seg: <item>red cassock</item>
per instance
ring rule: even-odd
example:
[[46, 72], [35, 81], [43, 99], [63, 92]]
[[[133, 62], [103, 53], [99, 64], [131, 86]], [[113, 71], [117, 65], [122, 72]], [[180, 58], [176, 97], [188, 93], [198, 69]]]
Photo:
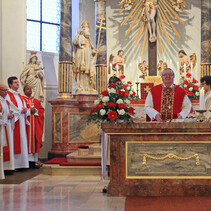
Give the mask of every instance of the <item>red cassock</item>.
[[[21, 154], [21, 145], [20, 130], [20, 124], [18, 119], [15, 123], [15, 126], [13, 134], [14, 138], [14, 154]], [[18, 105], [14, 95], [12, 92], [8, 91], [7, 93], [9, 96], [12, 103], [17, 107], [18, 107]], [[22, 97], [19, 93], [18, 95], [22, 102], [23, 106], [24, 107], [23, 95]]]
[[[3, 146], [3, 157], [4, 161], [9, 161], [10, 159], [10, 154], [9, 145], [9, 141], [7, 132], [7, 128], [5, 125], [4, 127], [6, 139], [6, 146]], [[9, 101], [6, 100], [8, 108], [10, 109], [10, 106]], [[0, 112], [2, 112], [2, 106], [0, 101]]]
[[38, 112], [38, 116], [37, 116], [33, 114], [29, 114], [31, 115], [27, 117], [27, 119], [30, 123], [30, 125], [27, 125], [26, 128], [27, 132], [28, 150], [29, 153], [39, 153], [42, 146], [42, 140], [44, 121], [44, 109], [41, 104], [40, 101], [32, 97], [30, 98], [23, 96], [23, 98], [25, 101], [28, 109], [32, 108], [32, 107], [36, 108]]
[[180, 87], [177, 85], [171, 88], [164, 87], [161, 84], [151, 88], [150, 93], [151, 91], [154, 107], [154, 109], [160, 113], [161, 113], [162, 118], [163, 120], [172, 119], [176, 119], [178, 118], [177, 114], [181, 113], [183, 101], [186, 94], [184, 90]]

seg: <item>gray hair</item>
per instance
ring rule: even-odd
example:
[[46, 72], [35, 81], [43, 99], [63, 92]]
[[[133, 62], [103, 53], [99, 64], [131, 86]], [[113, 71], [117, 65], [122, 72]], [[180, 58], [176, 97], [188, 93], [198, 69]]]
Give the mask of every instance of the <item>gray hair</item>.
[[170, 68], [166, 68], [162, 71], [161, 76], [163, 76], [164, 71], [169, 70], [170, 70], [174, 77], [175, 77], [174, 71]]

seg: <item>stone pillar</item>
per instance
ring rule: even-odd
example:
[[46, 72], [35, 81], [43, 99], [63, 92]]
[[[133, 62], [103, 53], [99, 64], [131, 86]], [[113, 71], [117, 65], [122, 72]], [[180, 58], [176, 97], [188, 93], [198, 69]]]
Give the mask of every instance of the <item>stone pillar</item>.
[[71, 97], [72, 89], [72, 37], [72, 0], [62, 0], [61, 3], [61, 17], [60, 38], [60, 49], [59, 58], [58, 87], [59, 97], [66, 98]]
[[106, 35], [106, 0], [95, 0], [96, 16], [96, 48], [98, 52], [97, 51], [96, 68], [96, 89], [99, 93], [104, 90], [107, 89], [107, 83], [108, 79], [107, 78], [108, 73], [107, 72], [107, 54]]
[[211, 0], [202, 0], [201, 3], [201, 68], [200, 77], [202, 77], [205, 75], [211, 75]]

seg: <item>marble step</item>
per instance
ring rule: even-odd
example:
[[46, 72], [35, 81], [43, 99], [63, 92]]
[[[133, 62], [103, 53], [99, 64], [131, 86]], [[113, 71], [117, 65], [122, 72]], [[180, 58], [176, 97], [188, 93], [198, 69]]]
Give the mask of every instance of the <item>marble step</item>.
[[60, 166], [57, 164], [50, 165], [44, 164], [42, 168], [42, 174], [48, 175], [61, 176], [79, 176], [83, 175], [90, 176], [101, 176], [102, 174], [101, 166]]
[[92, 155], [101, 155], [101, 144], [99, 143], [95, 143], [97, 144], [93, 144], [89, 146], [89, 154]]
[[84, 163], [97, 162], [101, 162], [101, 154], [90, 154], [82, 156], [78, 155], [78, 151], [75, 151], [71, 153], [66, 156], [67, 160], [67, 162], [74, 162], [78, 163], [82, 162]]

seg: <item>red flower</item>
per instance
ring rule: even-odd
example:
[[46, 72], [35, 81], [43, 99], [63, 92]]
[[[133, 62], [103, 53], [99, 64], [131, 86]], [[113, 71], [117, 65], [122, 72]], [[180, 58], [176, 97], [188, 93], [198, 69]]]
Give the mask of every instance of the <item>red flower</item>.
[[188, 89], [186, 88], [184, 88], [184, 90], [187, 94], [188, 93]]
[[122, 88], [125, 89], [127, 88], [127, 85], [123, 84], [125, 85], [122, 85]]
[[115, 103], [114, 103], [110, 102], [112, 103], [107, 103], [108, 106], [111, 107], [115, 108], [117, 104]]
[[95, 107], [93, 107], [90, 112], [90, 114], [93, 114], [95, 111]]
[[133, 95], [136, 95], [136, 93], [137, 92], [133, 91]]
[[124, 91], [120, 91], [118, 92], [121, 97], [124, 97], [125, 96], [125, 92]]
[[186, 80], [182, 82], [184, 83], [182, 84], [188, 84], [188, 81]]
[[118, 105], [118, 108], [123, 109], [124, 109], [126, 108], [125, 104], [122, 103]]
[[109, 94], [110, 93], [106, 90], [100, 93], [104, 96], [105, 96]]
[[191, 92], [188, 92], [188, 96], [193, 96], [193, 92], [189, 91]]
[[108, 114], [108, 118], [112, 121], [116, 120], [117, 118], [117, 112], [115, 111], [110, 111]]
[[193, 79], [193, 83], [197, 83], [197, 80], [195, 79]]
[[97, 104], [95, 108], [97, 109], [100, 109], [104, 107], [104, 104], [98, 104], [98, 106]]
[[198, 86], [194, 86], [194, 88], [192, 88], [196, 91], [200, 88]]
[[128, 110], [128, 111], [130, 114], [134, 114], [134, 108], [133, 107], [129, 107]]
[[132, 82], [130, 81], [127, 82], [128, 84], [132, 84]]
[[188, 83], [188, 86], [191, 87], [193, 86], [193, 83]]
[[125, 75], [121, 75], [120, 78], [123, 79], [125, 78]]
[[128, 96], [129, 92], [127, 91], [125, 91], [124, 94], [124, 96]]
[[108, 85], [108, 88], [116, 88], [116, 85], [115, 84], [112, 84]]
[[191, 73], [187, 73], [186, 76], [187, 77], [191, 77]]

